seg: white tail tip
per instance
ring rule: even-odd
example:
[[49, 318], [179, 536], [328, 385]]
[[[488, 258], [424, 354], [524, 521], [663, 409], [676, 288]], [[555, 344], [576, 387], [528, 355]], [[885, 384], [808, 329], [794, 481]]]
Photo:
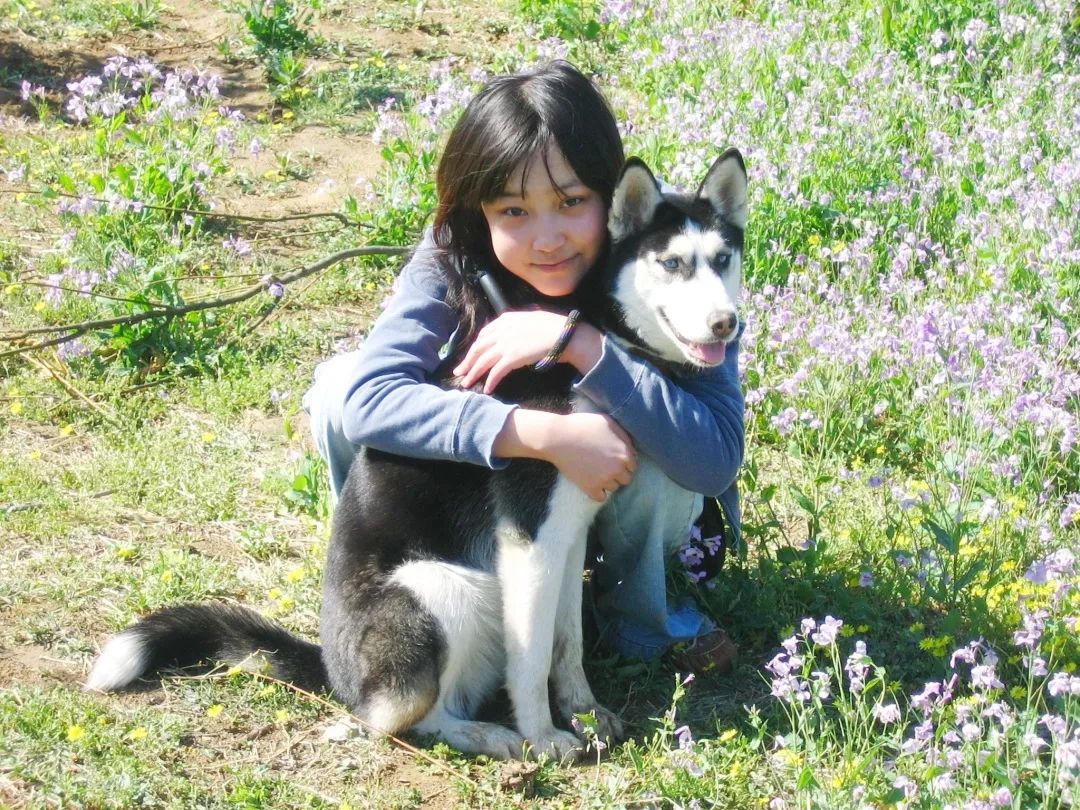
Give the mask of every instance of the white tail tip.
[[149, 654], [138, 634], [125, 632], [109, 640], [94, 664], [85, 684], [85, 690], [108, 692], [126, 687], [142, 675], [149, 662]]

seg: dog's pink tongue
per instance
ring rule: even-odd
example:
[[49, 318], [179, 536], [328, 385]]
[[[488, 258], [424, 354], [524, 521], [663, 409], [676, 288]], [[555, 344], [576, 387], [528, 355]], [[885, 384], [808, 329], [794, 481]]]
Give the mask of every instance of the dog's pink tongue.
[[704, 363], [710, 365], [718, 365], [724, 362], [726, 351], [726, 343], [722, 341], [708, 344], [688, 343], [692, 354]]

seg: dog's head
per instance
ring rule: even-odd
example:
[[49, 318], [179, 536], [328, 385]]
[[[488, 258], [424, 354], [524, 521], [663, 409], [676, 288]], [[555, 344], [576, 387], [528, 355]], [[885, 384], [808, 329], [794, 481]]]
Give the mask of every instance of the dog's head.
[[622, 321], [639, 349], [667, 363], [703, 368], [719, 365], [724, 360], [726, 347], [739, 333], [738, 306], [742, 283], [741, 258], [747, 215], [747, 176], [740, 152], [730, 148], [715, 161], [695, 194], [664, 193], [646, 164], [635, 158], [628, 160], [614, 194], [608, 222], [611, 239], [611, 291]]

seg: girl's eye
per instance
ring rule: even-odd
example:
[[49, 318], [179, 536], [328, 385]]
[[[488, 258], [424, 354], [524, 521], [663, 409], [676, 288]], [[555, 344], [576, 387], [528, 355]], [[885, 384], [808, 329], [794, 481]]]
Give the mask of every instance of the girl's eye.
[[520, 207], [512, 206], [503, 210], [503, 214], [507, 216], [513, 217], [517, 217], [524, 216], [526, 212]]
[[580, 205], [584, 202], [584, 198], [579, 196], [569, 197], [563, 200], [563, 206], [569, 208], [576, 207]]
[[662, 266], [666, 269], [672, 271], [676, 270], [680, 267], [681, 261], [679, 258], [669, 258], [661, 261]]

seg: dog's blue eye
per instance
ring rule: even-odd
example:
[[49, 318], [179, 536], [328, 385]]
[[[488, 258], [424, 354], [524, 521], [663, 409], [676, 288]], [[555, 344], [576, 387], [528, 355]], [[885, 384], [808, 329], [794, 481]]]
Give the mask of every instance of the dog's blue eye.
[[681, 264], [681, 260], [677, 258], [670, 258], [662, 260], [662, 265], [665, 269], [672, 270], [677, 270]]
[[719, 268], [723, 268], [727, 267], [730, 262], [731, 256], [730, 254], [722, 254], [717, 256], [714, 261], [715, 265]]

